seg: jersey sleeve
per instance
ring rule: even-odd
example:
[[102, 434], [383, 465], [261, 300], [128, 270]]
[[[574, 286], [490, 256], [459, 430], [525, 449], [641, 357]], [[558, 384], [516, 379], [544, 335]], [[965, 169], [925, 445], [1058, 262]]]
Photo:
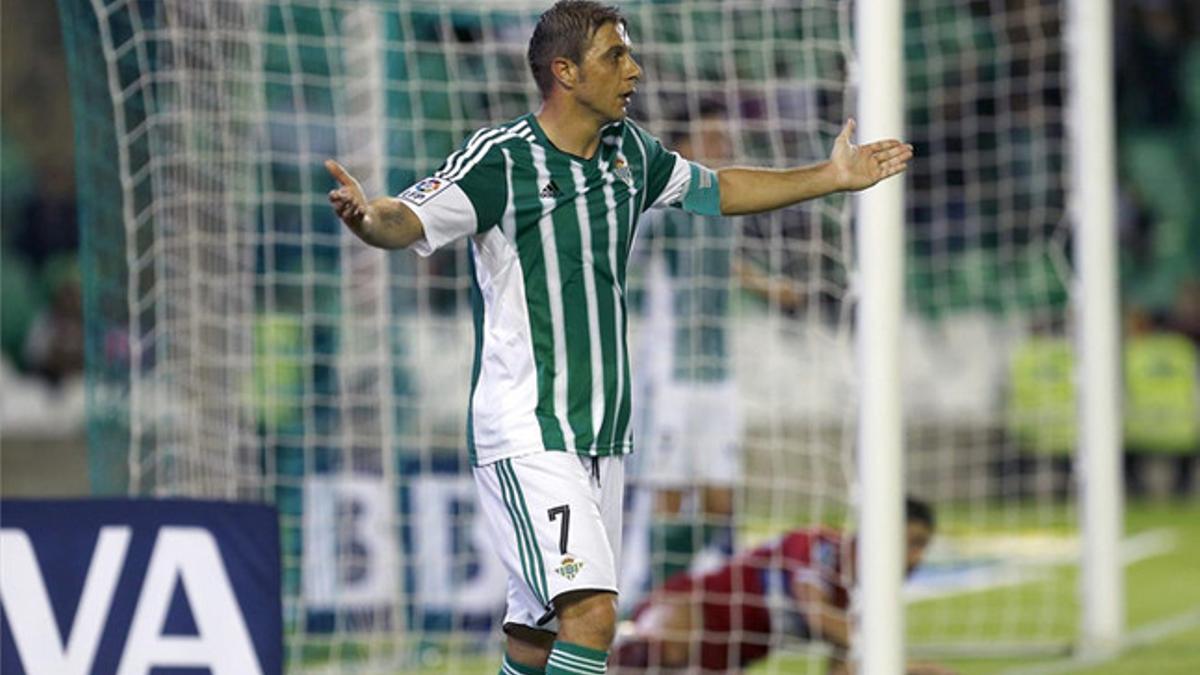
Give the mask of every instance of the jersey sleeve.
[[835, 538], [826, 536], [822, 533], [793, 532], [784, 539], [782, 550], [783, 565], [792, 573], [794, 579], [830, 591], [836, 587], [840, 572], [841, 559], [840, 542]]
[[666, 149], [658, 138], [631, 124], [634, 133], [638, 135], [646, 154], [646, 166], [645, 187], [647, 194], [645, 202], [647, 209], [667, 207], [681, 208], [692, 213], [711, 216], [720, 215], [719, 183], [715, 172], [698, 163], [685, 159], [676, 152]]
[[480, 141], [482, 131], [469, 139], [459, 151], [451, 155], [433, 175], [419, 181], [402, 192], [397, 198], [418, 216], [424, 228], [424, 237], [410, 247], [420, 255], [425, 256], [461, 238], [483, 232], [497, 224], [502, 217], [507, 199], [506, 162], [503, 154], [497, 146]]

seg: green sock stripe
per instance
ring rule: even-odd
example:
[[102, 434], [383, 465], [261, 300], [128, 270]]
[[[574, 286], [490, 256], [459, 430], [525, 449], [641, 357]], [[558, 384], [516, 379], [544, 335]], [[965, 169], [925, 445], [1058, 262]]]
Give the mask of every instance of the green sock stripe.
[[553, 650], [566, 653], [585, 660], [594, 661], [601, 663], [605, 662], [608, 656], [608, 651], [595, 649], [569, 642], [559, 640], [554, 643]]
[[525, 519], [532, 545], [532, 556], [537, 569], [537, 577], [540, 581], [543, 599], [543, 604], [548, 606], [549, 602], [548, 583], [540, 549], [536, 545], [536, 531], [532, 524], [522, 489], [514, 471], [511, 466], [511, 460], [504, 460], [505, 466], [510, 475], [512, 485], [515, 487], [517, 496], [519, 500], [519, 512]]
[[560, 641], [555, 643], [548, 662], [547, 675], [557, 675], [558, 673], [580, 675], [603, 675], [606, 671], [607, 652], [602, 651], [570, 643]]
[[544, 675], [545, 671], [542, 669], [518, 663], [511, 660], [507, 654], [505, 654], [501, 668], [501, 675]]
[[527, 550], [529, 543], [521, 520], [518, 516], [511, 493], [511, 488], [507, 483], [507, 477], [502, 469], [504, 462], [503, 460], [496, 463], [496, 473], [501, 489], [503, 501], [512, 521], [521, 559], [522, 572], [526, 583], [540, 602], [545, 604], [546, 600], [542, 595], [539, 587], [535, 584], [532, 566]]
[[605, 675], [606, 669], [604, 665], [586, 664], [568, 661], [561, 655], [552, 655], [549, 659], [547, 665], [546, 675]]
[[651, 529], [651, 549], [652, 572], [655, 584], [661, 584], [675, 574], [686, 570], [695, 555], [702, 532], [701, 526], [690, 523], [664, 522], [653, 525]]

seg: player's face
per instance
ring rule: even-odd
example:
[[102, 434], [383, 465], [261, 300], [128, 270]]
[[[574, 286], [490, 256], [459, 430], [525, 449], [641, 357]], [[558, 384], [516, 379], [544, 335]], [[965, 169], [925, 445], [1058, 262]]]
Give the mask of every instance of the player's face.
[[610, 22], [603, 25], [596, 32], [584, 56], [575, 96], [579, 102], [596, 113], [604, 123], [624, 119], [627, 107], [643, 71], [632, 56], [630, 40], [624, 27], [619, 24]]
[[927, 524], [920, 522], [913, 521], [907, 523], [906, 532], [906, 576], [912, 573], [922, 562], [933, 533]]

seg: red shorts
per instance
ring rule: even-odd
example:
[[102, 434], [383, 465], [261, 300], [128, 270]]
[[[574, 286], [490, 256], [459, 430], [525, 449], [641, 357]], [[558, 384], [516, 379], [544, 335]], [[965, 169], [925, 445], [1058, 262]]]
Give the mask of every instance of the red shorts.
[[[703, 629], [699, 645], [693, 645], [692, 658], [702, 669], [723, 672], [742, 667], [767, 655], [770, 651], [771, 621], [760, 568], [735, 563], [700, 577], [694, 577], [682, 574], [671, 577], [655, 595], [672, 594], [694, 595], [700, 603]], [[638, 607], [634, 614], [635, 621], [648, 607], [648, 602]]]

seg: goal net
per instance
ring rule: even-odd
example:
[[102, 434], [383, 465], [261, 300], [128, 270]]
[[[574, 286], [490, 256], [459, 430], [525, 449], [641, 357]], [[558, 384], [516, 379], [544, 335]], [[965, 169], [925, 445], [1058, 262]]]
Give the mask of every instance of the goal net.
[[1060, 649], [1071, 640], [1078, 613], [1074, 567], [1079, 551], [1072, 464], [1076, 434], [1067, 198], [1068, 164], [1065, 2], [954, 2], [924, 0], [906, 5], [907, 129], [923, 158], [913, 163], [908, 194], [907, 319], [904, 352], [909, 486], [940, 505], [939, 533], [930, 564], [908, 590], [921, 601], [909, 608], [910, 645], [963, 646], [973, 653]]
[[[536, 109], [539, 99], [524, 59], [528, 36], [546, 2], [287, 0], [60, 1], [70, 55], [84, 230], [92, 472], [97, 490], [135, 495], [208, 497], [272, 502], [281, 516], [287, 658], [294, 671], [495, 672], [505, 578], [475, 508], [464, 434], [473, 338], [466, 245], [424, 259], [366, 248], [345, 231], [328, 207], [324, 158], [339, 158], [372, 195], [397, 192], [432, 171], [474, 130]], [[919, 153], [908, 180], [907, 318], [904, 339], [909, 491], [938, 507], [938, 535], [927, 565], [909, 584], [909, 637], [914, 646], [981, 654], [997, 645], [1019, 650], [1069, 642], [1074, 632], [1073, 561], [1077, 549], [1069, 455], [1074, 443], [1067, 286], [1063, 47], [1060, 4], [924, 0], [907, 4], [908, 132]], [[709, 222], [646, 218], [630, 265], [631, 343], [638, 371], [669, 359], [674, 398], [645, 394], [641, 420], [730, 383], [738, 412], [731, 542], [714, 544], [701, 529], [682, 560], [655, 538], [664, 520], [648, 472], [655, 441], [647, 438], [631, 470], [622, 605], [628, 611], [664, 561], [695, 568], [725, 549], [755, 546], [795, 528], [826, 526], [852, 534], [857, 497], [853, 462], [858, 383], [853, 351], [854, 271], [851, 200], [837, 196], [765, 216]], [[636, 55], [646, 72], [631, 114], [668, 143], [730, 163], [782, 166], [821, 160], [854, 107], [855, 80], [850, 4], [839, 0], [668, 0], [624, 3]], [[771, 672], [822, 672], [824, 649], [795, 637], [777, 635]], [[675, 522], [709, 518], [688, 485]], [[670, 354], [635, 351], [661, 333], [675, 345]], [[652, 289], [665, 268], [677, 285], [664, 297]]]

